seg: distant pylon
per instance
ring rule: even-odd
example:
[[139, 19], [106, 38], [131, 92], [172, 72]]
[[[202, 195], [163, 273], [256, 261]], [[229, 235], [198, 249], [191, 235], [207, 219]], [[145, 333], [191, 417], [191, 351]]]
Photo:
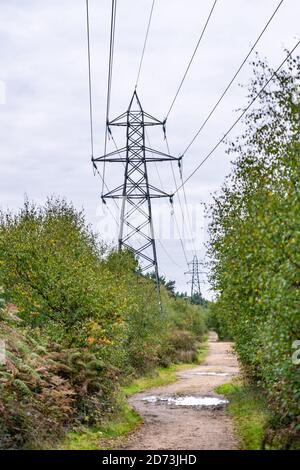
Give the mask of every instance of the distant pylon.
[[112, 126], [122, 126], [126, 128], [126, 146], [100, 157], [93, 159], [93, 164], [100, 163], [123, 163], [125, 167], [123, 184], [101, 196], [103, 201], [107, 199], [122, 199], [120, 218], [119, 241], [119, 249], [128, 249], [139, 259], [141, 270], [145, 271], [152, 268], [155, 272], [157, 286], [159, 292], [159, 278], [157, 258], [151, 203], [151, 199], [156, 198], [168, 197], [172, 203], [172, 195], [154, 186], [149, 182], [147, 164], [151, 162], [174, 161], [180, 162], [181, 158], [177, 158], [145, 146], [145, 127], [161, 125], [165, 134], [165, 122], [157, 119], [143, 110], [136, 91], [134, 92], [127, 111], [116, 118], [107, 123], [109, 134]]
[[198, 260], [197, 256], [195, 255], [192, 262], [188, 263], [189, 266], [191, 266], [191, 269], [185, 273], [191, 275], [191, 280], [188, 281], [188, 284], [191, 284], [191, 298], [192, 300], [195, 295], [198, 295], [200, 299], [202, 296], [200, 282], [200, 274], [207, 274], [204, 272], [199, 270], [199, 266], [203, 266], [203, 263], [199, 261]]

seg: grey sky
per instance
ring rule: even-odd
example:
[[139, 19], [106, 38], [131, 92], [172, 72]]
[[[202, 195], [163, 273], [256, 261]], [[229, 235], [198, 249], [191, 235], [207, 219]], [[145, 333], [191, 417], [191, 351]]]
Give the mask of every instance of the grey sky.
[[[101, 186], [99, 178], [93, 176], [90, 160], [86, 39], [85, 0], [0, 0], [0, 78], [6, 89], [6, 102], [0, 105], [0, 166], [1, 208], [16, 209], [22, 205], [25, 192], [33, 201], [42, 202], [51, 194], [64, 196], [79, 208], [84, 207], [89, 222], [108, 240], [115, 231], [115, 223], [108, 213], [104, 218], [99, 200]], [[182, 152], [229, 81], [279, 2], [278, 0], [219, 0], [188, 76], [168, 121], [167, 132], [172, 154], [177, 156]], [[138, 91], [144, 110], [159, 118], [164, 118], [214, 0], [156, 0]], [[127, 107], [132, 94], [152, 0], [118, 0], [111, 111], [111, 117], [121, 114]], [[103, 150], [110, 11], [110, 0], [90, 0], [94, 115], [96, 155], [102, 155]], [[247, 83], [251, 75], [251, 66], [247, 65], [209, 123], [184, 159], [184, 176], [188, 174], [223, 134], [236, 117], [234, 110], [246, 104], [245, 91], [237, 83]], [[210, 201], [210, 194], [219, 188], [231, 167], [222, 146], [187, 185], [186, 190], [198, 235], [197, 246], [199, 256], [204, 257], [205, 223], [202, 219], [200, 201]], [[266, 56], [272, 66], [277, 67], [285, 56], [284, 48], [292, 48], [299, 36], [300, 0], [285, 0], [277, 15], [256, 49], [261, 56]], [[178, 239], [171, 240], [169, 234], [173, 222], [167, 203], [160, 207], [154, 204], [156, 229], [176, 265], [158, 244], [160, 271], [168, 277], [175, 280], [179, 289], [186, 290], [184, 272], [187, 268]], [[107, 170], [107, 183], [111, 189], [122, 179], [122, 166]], [[159, 170], [165, 189], [174, 189], [169, 166], [163, 163]], [[153, 147], [165, 150], [162, 134], [154, 133], [150, 139]], [[161, 185], [154, 168], [150, 175], [154, 184]], [[191, 243], [186, 241], [188, 256], [192, 258]], [[123, 145], [122, 135], [115, 135], [119, 145]], [[208, 285], [203, 290], [208, 295]]]

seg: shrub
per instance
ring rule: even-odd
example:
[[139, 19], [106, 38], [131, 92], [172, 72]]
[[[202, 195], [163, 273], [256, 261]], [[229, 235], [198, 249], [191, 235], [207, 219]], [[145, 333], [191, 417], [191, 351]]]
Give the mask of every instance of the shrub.
[[208, 309], [207, 318], [207, 326], [209, 330], [215, 331], [218, 335], [219, 339], [223, 341], [232, 340], [232, 334], [230, 330], [230, 325], [226, 316], [226, 312], [221, 309], [221, 304], [218, 302], [210, 302]]
[[170, 362], [179, 362], [186, 363], [193, 362], [197, 360], [197, 351], [199, 344], [196, 339], [194, 334], [189, 331], [172, 329], [167, 338], [167, 345], [168, 351], [166, 355], [169, 358]]
[[0, 338], [5, 339], [7, 362], [0, 367], [0, 407], [1, 411], [0, 430], [0, 448], [38, 447], [54, 440], [74, 424], [83, 423], [93, 424], [101, 418], [114, 404], [114, 396], [116, 391], [117, 375], [115, 370], [106, 366], [90, 351], [76, 348], [64, 350], [58, 345], [50, 341], [40, 340], [40, 331], [21, 328], [3, 317], [0, 326]]
[[54, 440], [68, 428], [81, 423], [92, 425], [102, 420], [105, 414], [111, 413], [118, 408], [118, 385], [130, 377], [148, 373], [158, 365], [178, 361], [194, 360], [198, 342], [205, 330], [203, 308], [173, 297], [171, 291], [162, 285], [163, 315], [159, 312], [156, 287], [152, 279], [141, 275], [137, 262], [130, 252], [117, 252], [104, 246], [85, 224], [84, 216], [63, 200], [50, 199], [43, 208], [27, 202], [18, 214], [2, 213], [0, 217], [0, 277], [1, 295], [9, 307], [9, 312], [0, 317], [0, 334], [7, 339], [9, 362], [0, 372], [0, 406], [3, 413], [0, 422], [0, 438], [2, 448], [19, 448], [39, 446], [42, 441]]
[[[260, 106], [247, 114], [245, 134], [228, 148], [237, 156], [233, 171], [228, 182], [224, 185], [221, 195], [216, 198], [212, 211], [213, 220], [210, 228], [213, 281], [215, 288], [220, 294], [216, 307], [219, 317], [223, 317], [234, 337], [238, 354], [250, 377], [264, 387], [268, 396], [270, 405], [278, 417], [281, 427], [291, 426], [295, 431], [300, 425], [299, 406], [300, 374], [291, 359], [293, 341], [299, 339], [300, 326], [299, 305], [299, 290], [300, 196], [299, 185], [300, 163], [300, 137], [299, 58], [288, 60], [288, 68], [277, 73], [271, 86], [260, 95]], [[264, 63], [260, 61], [255, 64], [255, 77], [250, 87], [250, 100], [265, 81], [274, 72]]]

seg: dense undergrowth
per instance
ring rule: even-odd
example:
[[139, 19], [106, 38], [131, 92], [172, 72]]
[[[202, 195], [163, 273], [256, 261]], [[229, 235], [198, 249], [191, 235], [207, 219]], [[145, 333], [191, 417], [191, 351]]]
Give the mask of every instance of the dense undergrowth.
[[[300, 70], [299, 59], [289, 58], [287, 67], [276, 74], [272, 82], [259, 96], [259, 104], [246, 115], [246, 128], [243, 136], [229, 146], [229, 152], [235, 155], [234, 169], [212, 207], [211, 239], [210, 246], [212, 261], [212, 280], [215, 290], [220, 294], [217, 302], [213, 307], [212, 320], [222, 336], [232, 335], [236, 349], [247, 375], [265, 394], [272, 416], [266, 438], [270, 446], [289, 448], [299, 439], [300, 427], [300, 371], [294, 347], [300, 339], [300, 290], [300, 255], [300, 98], [299, 94]], [[254, 97], [273, 71], [263, 62], [254, 63], [255, 76], [249, 90], [249, 100]]]
[[67, 433], [63, 439], [59, 442], [57, 448], [67, 450], [78, 450], [115, 449], [120, 445], [124, 445], [124, 438], [133, 430], [143, 422], [142, 417], [129, 406], [126, 399], [131, 396], [137, 393], [142, 392], [150, 388], [164, 386], [172, 383], [177, 380], [177, 372], [188, 368], [197, 367], [199, 363], [203, 362], [208, 352], [207, 337], [204, 342], [200, 344], [197, 356], [197, 360], [194, 364], [188, 363], [173, 363], [168, 366], [160, 367], [143, 376], [131, 379], [122, 386], [119, 395], [119, 406], [117, 412], [108, 416], [95, 426], [81, 426], [74, 430]]
[[0, 222], [0, 283], [4, 305], [0, 312], [0, 340], [5, 341], [6, 361], [0, 367], [0, 447], [5, 449], [18, 448], [46, 448], [70, 430], [83, 426], [93, 428], [125, 408], [119, 402], [120, 386], [139, 376], [149, 373], [159, 366], [165, 366], [175, 362], [191, 362], [197, 359], [198, 346], [206, 330], [204, 309], [173, 296], [162, 286], [163, 314], [158, 310], [156, 289], [152, 280], [139, 274], [137, 263], [130, 253], [118, 253], [104, 246], [86, 226], [83, 215], [79, 213], [69, 204], [60, 200], [49, 200], [44, 207], [38, 208], [27, 202], [18, 215], [2, 214]]

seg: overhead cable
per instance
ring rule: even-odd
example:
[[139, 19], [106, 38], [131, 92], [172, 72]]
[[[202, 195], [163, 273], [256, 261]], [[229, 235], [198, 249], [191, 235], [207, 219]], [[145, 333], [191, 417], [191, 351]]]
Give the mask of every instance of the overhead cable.
[[299, 40], [290, 52], [289, 52], [287, 56], [284, 60], [274, 72], [270, 78], [266, 82], [264, 85], [248, 105], [234, 122], [226, 132], [224, 135], [204, 158], [196, 167], [192, 172], [182, 183], [177, 189], [174, 193], [175, 194], [189, 181], [200, 168], [213, 154], [217, 149], [224, 141], [231, 132], [236, 125], [240, 122], [243, 117], [248, 111], [256, 101], [262, 93], [271, 82], [280, 70], [300, 44]]

